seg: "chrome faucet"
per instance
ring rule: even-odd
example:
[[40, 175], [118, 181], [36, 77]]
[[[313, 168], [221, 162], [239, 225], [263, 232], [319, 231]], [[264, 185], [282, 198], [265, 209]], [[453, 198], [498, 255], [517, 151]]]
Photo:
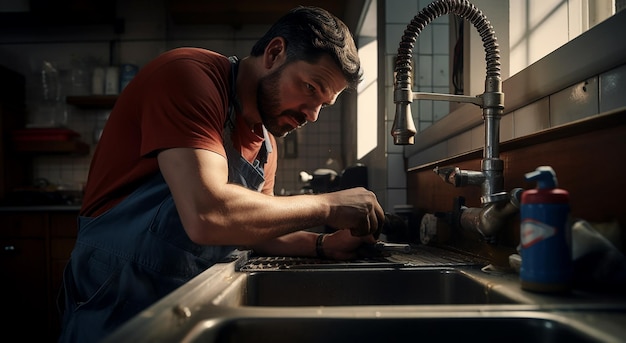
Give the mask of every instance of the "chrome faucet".
[[[459, 187], [470, 185], [478, 185], [482, 187], [481, 209], [472, 209], [464, 207], [464, 199], [456, 201], [452, 213], [452, 225], [477, 231], [488, 241], [495, 242], [495, 235], [505, 224], [507, 219], [518, 212], [521, 189], [515, 189], [510, 194], [504, 191], [503, 162], [499, 157], [499, 126], [504, 107], [504, 97], [500, 72], [499, 51], [496, 37], [492, 26], [483, 13], [467, 0], [436, 0], [420, 11], [406, 27], [399, 46], [395, 69], [394, 102], [396, 106], [396, 112], [391, 133], [396, 145], [414, 144], [416, 130], [411, 113], [410, 105], [412, 101], [421, 99], [430, 100], [471, 103], [482, 107], [485, 135], [485, 142], [481, 167], [481, 171], [468, 171], [457, 168], [441, 168], [437, 167], [433, 170], [447, 182]], [[412, 92], [412, 50], [417, 38], [424, 27], [439, 16], [454, 13], [473, 24], [479, 33], [485, 49], [487, 69], [484, 93], [475, 97], [471, 96], [417, 92]]]

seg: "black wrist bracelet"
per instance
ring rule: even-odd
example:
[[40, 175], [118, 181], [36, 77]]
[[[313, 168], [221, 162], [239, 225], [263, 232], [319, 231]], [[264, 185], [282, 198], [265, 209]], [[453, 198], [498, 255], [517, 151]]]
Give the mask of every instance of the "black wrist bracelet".
[[325, 259], [326, 257], [324, 253], [323, 246], [323, 239], [325, 235], [326, 234], [319, 234], [317, 237], [315, 246], [317, 257], [320, 258]]

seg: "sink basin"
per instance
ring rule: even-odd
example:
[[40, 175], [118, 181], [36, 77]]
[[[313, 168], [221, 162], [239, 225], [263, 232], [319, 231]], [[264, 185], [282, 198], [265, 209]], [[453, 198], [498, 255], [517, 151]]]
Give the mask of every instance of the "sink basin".
[[530, 314], [523, 317], [502, 316], [498, 317], [466, 317], [396, 318], [392, 319], [368, 318], [237, 318], [204, 322], [195, 327], [186, 337], [186, 342], [258, 342], [261, 337], [263, 341], [278, 343], [283, 342], [358, 342], [362, 343], [373, 342], [377, 343], [386, 342], [417, 341], [460, 342], [478, 340], [485, 342], [601, 342], [602, 338], [574, 326], [557, 318], [539, 316], [535, 317]]
[[230, 306], [256, 306], [279, 307], [318, 306], [356, 306], [379, 305], [408, 305], [513, 304], [517, 302], [493, 289], [492, 285], [456, 269], [449, 268], [436, 268], [434, 269], [379, 269], [371, 270], [363, 269], [341, 270], [270, 271], [246, 273], [229, 287], [213, 302], [217, 305]]
[[528, 294], [522, 291], [515, 276], [484, 271], [478, 266], [454, 267], [447, 266], [427, 267], [344, 268], [293, 270], [263, 270], [242, 273], [236, 262], [217, 264], [200, 277], [194, 279], [132, 319], [103, 342], [240, 342], [338, 342], [443, 341], [466, 341], [470, 340], [520, 342], [622, 342], [626, 331], [622, 323], [626, 322], [626, 305], [597, 302], [582, 295], [547, 296]]

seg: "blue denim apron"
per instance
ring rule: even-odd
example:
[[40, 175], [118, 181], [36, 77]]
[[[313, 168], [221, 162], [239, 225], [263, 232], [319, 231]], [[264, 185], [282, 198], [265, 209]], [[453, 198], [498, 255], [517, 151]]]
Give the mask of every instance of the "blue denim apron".
[[[231, 253], [236, 248], [229, 246], [203, 246], [193, 243], [185, 233], [168, 186], [159, 172], [110, 210], [96, 217], [78, 217], [79, 231], [75, 247], [64, 273], [62, 301], [64, 310], [63, 317], [64, 330], [59, 342], [93, 342], [102, 339], [126, 321]], [[255, 163], [250, 165], [233, 146], [231, 136], [235, 124], [234, 96], [234, 81], [237, 69], [237, 60], [233, 56], [231, 60], [233, 78], [228, 120], [223, 131], [224, 145], [228, 159], [229, 173], [229, 182], [237, 183], [254, 190], [260, 190], [264, 182], [263, 165], [271, 148], [270, 140], [265, 133], [265, 142]]]

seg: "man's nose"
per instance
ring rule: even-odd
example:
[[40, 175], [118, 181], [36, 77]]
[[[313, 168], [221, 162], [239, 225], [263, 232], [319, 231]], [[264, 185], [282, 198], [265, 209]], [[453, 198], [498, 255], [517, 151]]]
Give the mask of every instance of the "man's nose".
[[314, 122], [318, 120], [320, 109], [321, 111], [322, 106], [320, 103], [319, 105], [315, 105], [307, 106], [307, 108], [303, 111], [306, 116], [306, 120], [309, 122]]

